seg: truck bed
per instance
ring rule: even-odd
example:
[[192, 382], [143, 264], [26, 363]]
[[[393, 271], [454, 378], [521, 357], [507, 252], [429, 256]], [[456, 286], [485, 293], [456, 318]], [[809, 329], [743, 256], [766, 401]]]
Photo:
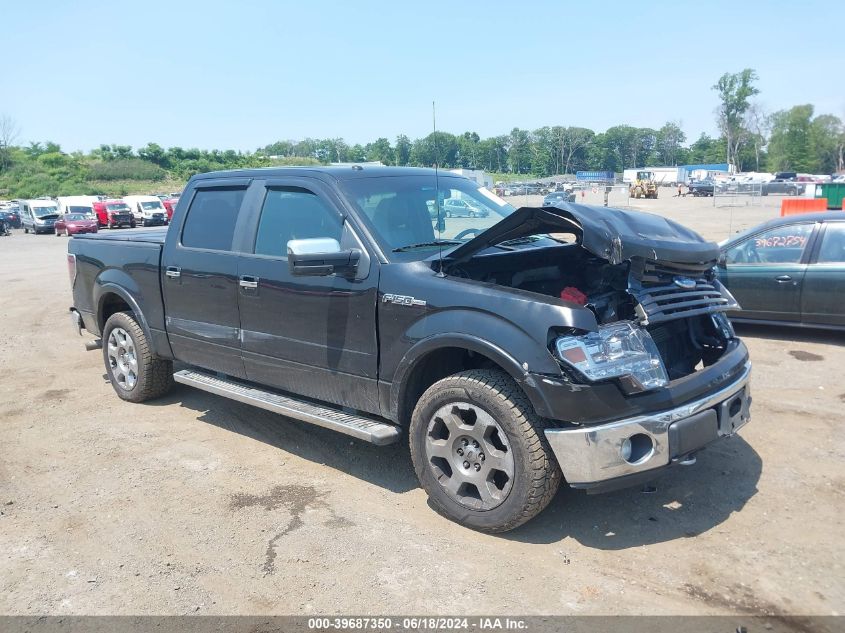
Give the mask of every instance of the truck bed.
[[154, 227], [139, 229], [107, 230], [102, 230], [97, 233], [91, 233], [74, 236], [74, 239], [84, 239], [114, 241], [125, 241], [142, 242], [164, 244], [168, 227]]
[[[74, 306], [80, 313], [87, 330], [98, 336], [105, 315], [116, 309], [104, 306], [104, 299], [111, 293], [121, 298], [144, 322], [144, 326], [152, 334], [151, 341], [156, 353], [164, 355], [170, 353], [165, 336], [155, 336], [156, 332], [163, 333], [165, 329], [163, 304], [160, 284], [161, 271], [160, 262], [167, 232], [166, 226], [153, 228], [105, 231], [75, 237], [68, 242], [68, 254], [76, 256], [76, 275], [73, 285]], [[114, 302], [114, 296], [109, 301]]]

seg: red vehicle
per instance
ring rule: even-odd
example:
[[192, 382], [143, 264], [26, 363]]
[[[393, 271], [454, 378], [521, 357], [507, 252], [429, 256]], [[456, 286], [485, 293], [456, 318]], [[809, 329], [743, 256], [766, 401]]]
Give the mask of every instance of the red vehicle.
[[167, 215], [168, 223], [172, 219], [173, 213], [176, 206], [179, 200], [179, 197], [171, 197], [171, 198], [162, 199], [162, 203], [165, 208]]
[[120, 226], [124, 226], [133, 228], [136, 226], [134, 217], [129, 206], [122, 200], [116, 199], [94, 202], [93, 207], [97, 217], [97, 222], [100, 227], [107, 227], [111, 229]]
[[54, 224], [55, 235], [59, 236], [63, 234], [68, 236], [77, 234], [90, 233], [98, 233], [98, 221], [94, 219], [89, 219], [84, 213], [68, 213], [59, 217]]

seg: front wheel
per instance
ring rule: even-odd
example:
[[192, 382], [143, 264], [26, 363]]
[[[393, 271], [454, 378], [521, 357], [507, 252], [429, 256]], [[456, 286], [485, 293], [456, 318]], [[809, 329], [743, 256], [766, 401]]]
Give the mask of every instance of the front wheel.
[[109, 317], [103, 329], [103, 351], [106, 370], [113, 387], [120, 398], [132, 402], [140, 402], [165, 395], [174, 385], [172, 362], [155, 358], [143, 330], [131, 312], [117, 312]]
[[468, 370], [445, 378], [432, 385], [420, 398], [413, 413], [409, 431], [411, 454], [417, 476], [434, 507], [447, 517], [467, 527], [488, 532], [502, 532], [516, 528], [535, 516], [547, 506], [557, 491], [563, 477], [543, 431], [551, 424], [536, 414], [527, 398], [510, 376], [499, 370]]

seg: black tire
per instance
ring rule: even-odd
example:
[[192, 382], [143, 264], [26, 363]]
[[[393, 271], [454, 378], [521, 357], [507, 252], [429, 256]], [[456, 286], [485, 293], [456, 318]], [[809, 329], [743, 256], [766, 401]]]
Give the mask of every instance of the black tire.
[[[509, 375], [499, 370], [467, 370], [442, 379], [427, 389], [418, 402], [413, 412], [409, 432], [410, 451], [417, 476], [435, 509], [448, 518], [470, 528], [491, 533], [508, 531], [521, 525], [535, 516], [549, 504], [557, 491], [562, 479], [561, 471], [543, 432], [554, 424], [536, 415], [529, 400]], [[489, 509], [474, 509], [452, 498], [440, 482], [426, 452], [430, 424], [435, 424], [435, 413], [445, 405], [467, 402], [490, 415], [504, 432], [513, 461], [513, 479], [508, 493], [498, 505]]]
[[[102, 340], [103, 356], [107, 374], [115, 391], [121, 399], [137, 403], [162, 396], [169, 392], [174, 383], [172, 361], [155, 358], [152, 354], [150, 346], [142, 329], [131, 312], [117, 312], [109, 317], [104, 326]], [[137, 366], [136, 381], [130, 389], [121, 385], [115, 375], [115, 371], [109, 358], [109, 340], [112, 333], [117, 328], [121, 328], [133, 341]]]

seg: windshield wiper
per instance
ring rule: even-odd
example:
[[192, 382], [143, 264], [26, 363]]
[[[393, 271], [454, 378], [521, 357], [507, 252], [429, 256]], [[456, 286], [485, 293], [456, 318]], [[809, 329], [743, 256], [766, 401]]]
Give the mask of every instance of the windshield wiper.
[[432, 246], [451, 245], [456, 245], [464, 243], [459, 240], [437, 240], [433, 241], [407, 245], [393, 249], [392, 252], [402, 252], [419, 248]]

